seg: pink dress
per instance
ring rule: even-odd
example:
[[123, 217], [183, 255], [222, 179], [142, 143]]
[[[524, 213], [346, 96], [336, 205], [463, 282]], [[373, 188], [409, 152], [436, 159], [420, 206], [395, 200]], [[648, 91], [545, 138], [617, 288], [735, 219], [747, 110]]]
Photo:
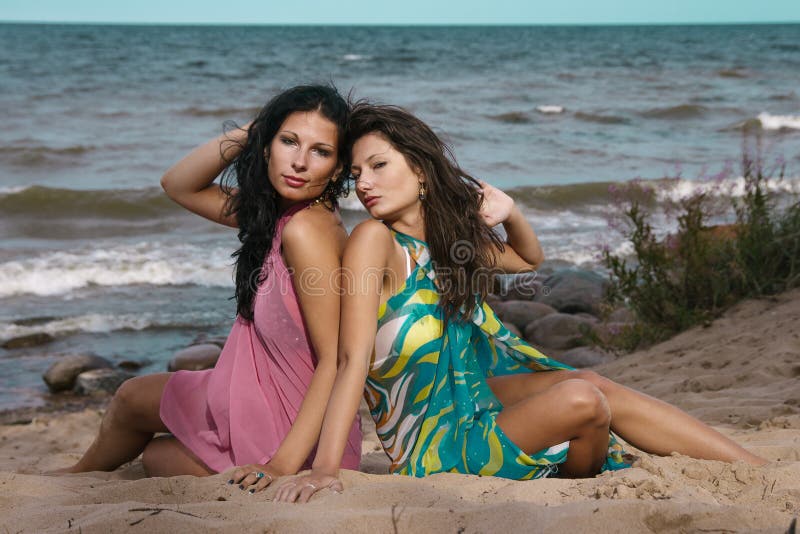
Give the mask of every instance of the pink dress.
[[[213, 470], [220, 473], [235, 466], [254, 463], [263, 464], [270, 460], [289, 431], [297, 415], [315, 369], [316, 360], [299, 306], [296, 292], [281, 253], [281, 237], [283, 228], [291, 216], [307, 204], [292, 206], [277, 222], [272, 248], [265, 259], [269, 275], [259, 288], [254, 299], [254, 319], [251, 323], [237, 316], [215, 368], [203, 371], [178, 371], [171, 376], [165, 387], [160, 405], [160, 417], [171, 433]], [[360, 420], [357, 416], [352, 426], [342, 463], [342, 468], [358, 470], [361, 456]], [[310, 468], [315, 453], [313, 449], [302, 469]]]

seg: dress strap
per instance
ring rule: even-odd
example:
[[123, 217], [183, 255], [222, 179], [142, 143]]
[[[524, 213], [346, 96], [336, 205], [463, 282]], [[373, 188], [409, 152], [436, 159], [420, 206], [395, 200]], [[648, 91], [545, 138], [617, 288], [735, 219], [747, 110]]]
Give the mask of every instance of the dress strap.
[[403, 246], [401, 246], [405, 254], [406, 260], [406, 278], [408, 278], [411, 274], [411, 257], [409, 252], [407, 248]]

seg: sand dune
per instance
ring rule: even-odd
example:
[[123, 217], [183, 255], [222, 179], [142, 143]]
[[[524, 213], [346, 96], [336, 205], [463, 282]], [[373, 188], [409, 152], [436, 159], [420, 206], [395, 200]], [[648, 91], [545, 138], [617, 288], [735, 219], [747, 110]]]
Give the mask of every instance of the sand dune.
[[750, 450], [772, 461], [764, 467], [696, 460], [681, 456], [659, 457], [642, 454], [633, 468], [582, 480], [550, 479], [522, 482], [487, 477], [441, 474], [421, 480], [383, 474], [388, 464], [372, 431], [365, 433], [363, 472], [343, 472], [346, 490], [342, 495], [322, 491], [306, 506], [272, 503], [272, 490], [251, 496], [224, 483], [227, 477], [146, 479], [138, 460], [113, 473], [93, 473], [79, 476], [49, 477], [37, 474], [72, 462], [89, 443], [101, 418], [97, 409], [62, 415], [42, 415], [29, 424], [0, 426], [0, 524], [5, 532], [180, 532], [184, 531], [279, 532], [503, 532], [529, 531], [558, 532], [785, 532], [800, 507], [800, 290], [773, 299], [744, 302], [706, 328], [696, 328], [648, 350], [626, 356], [595, 370], [620, 382], [677, 405], [739, 441]]

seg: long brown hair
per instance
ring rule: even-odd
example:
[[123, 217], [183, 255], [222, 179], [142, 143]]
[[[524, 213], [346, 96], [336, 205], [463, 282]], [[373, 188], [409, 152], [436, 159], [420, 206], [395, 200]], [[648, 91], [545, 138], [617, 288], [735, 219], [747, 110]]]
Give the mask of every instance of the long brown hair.
[[398, 150], [412, 167], [421, 170], [426, 178], [426, 191], [422, 206], [426, 239], [432, 260], [440, 295], [440, 303], [446, 322], [452, 319], [469, 320], [477, 307], [486, 297], [492, 286], [492, 275], [496, 262], [495, 250], [503, 250], [503, 243], [497, 233], [485, 224], [479, 213], [483, 197], [479, 182], [460, 168], [450, 148], [422, 121], [401, 107], [360, 102], [353, 106], [348, 122], [347, 147], [350, 154], [356, 140], [370, 133], [379, 133]]

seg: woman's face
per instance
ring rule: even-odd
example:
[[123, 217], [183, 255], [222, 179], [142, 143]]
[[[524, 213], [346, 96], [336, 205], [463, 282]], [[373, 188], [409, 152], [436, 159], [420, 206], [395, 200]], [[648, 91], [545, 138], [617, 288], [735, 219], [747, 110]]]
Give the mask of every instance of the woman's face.
[[271, 184], [283, 200], [283, 204], [287, 205], [316, 198], [321, 195], [328, 183], [340, 170], [337, 156], [338, 144], [338, 133], [336, 125], [317, 111], [299, 112], [289, 114], [271, 142], [269, 148], [267, 173]]
[[420, 206], [419, 195], [420, 184], [425, 181], [420, 174], [411, 167], [403, 154], [396, 150], [386, 138], [378, 133], [370, 133], [358, 139], [353, 146], [351, 172], [356, 181], [356, 191], [359, 199], [373, 218], [392, 221], [397, 219], [410, 210], [418, 210]]

